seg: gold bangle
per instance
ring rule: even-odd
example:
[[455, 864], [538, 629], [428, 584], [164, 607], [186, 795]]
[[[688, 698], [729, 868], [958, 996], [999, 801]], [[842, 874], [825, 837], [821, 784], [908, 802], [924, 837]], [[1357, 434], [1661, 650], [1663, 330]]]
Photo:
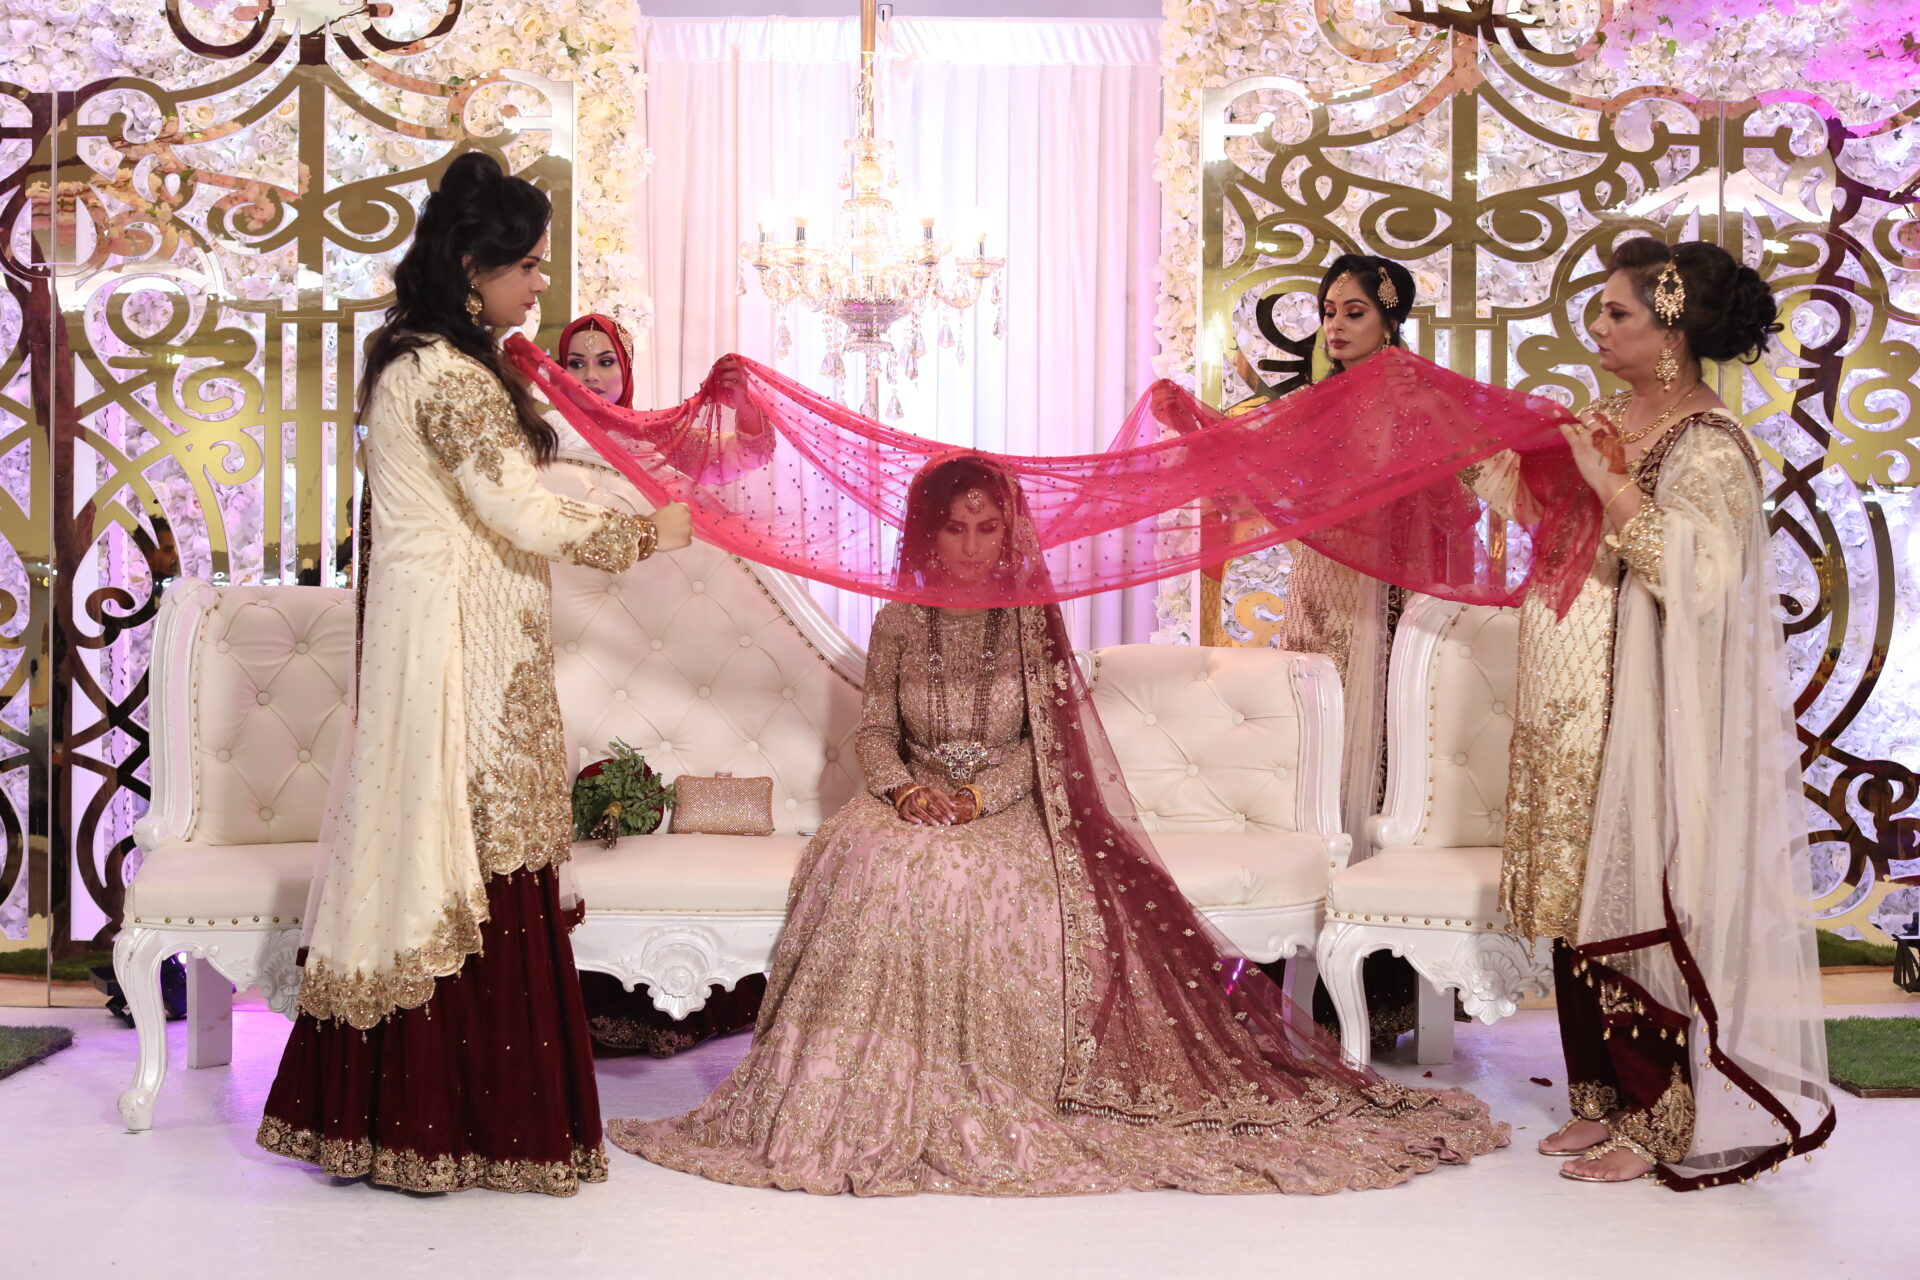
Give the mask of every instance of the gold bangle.
[[1619, 488], [1606, 501], [1603, 505], [1603, 511], [1609, 510], [1618, 497], [1629, 489], [1635, 487], [1636, 483], [1633, 479], [1629, 478], [1621, 484]]
[[984, 796], [981, 788], [973, 784], [965, 784], [958, 788], [959, 791], [969, 794], [975, 802], [975, 812], [972, 819], [977, 819], [984, 814], [985, 807]]
[[909, 786], [895, 798], [892, 802], [897, 814], [903, 813], [905, 804], [914, 794], [930, 789], [924, 784], [916, 784]]

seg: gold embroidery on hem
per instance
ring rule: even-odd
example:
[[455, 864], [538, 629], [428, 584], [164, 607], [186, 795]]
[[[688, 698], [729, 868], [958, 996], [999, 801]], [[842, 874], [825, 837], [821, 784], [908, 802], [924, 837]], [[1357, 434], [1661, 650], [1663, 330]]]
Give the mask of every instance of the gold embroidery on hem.
[[1611, 1086], [1588, 1081], [1569, 1082], [1568, 1092], [1570, 1108], [1577, 1117], [1592, 1121], [1604, 1120], [1607, 1114], [1618, 1107], [1618, 1092]]
[[1629, 1110], [1607, 1122], [1610, 1134], [1635, 1142], [1649, 1150], [1662, 1162], [1671, 1163], [1684, 1159], [1690, 1149], [1696, 1121], [1696, 1104], [1694, 1094], [1679, 1065], [1674, 1064], [1669, 1085], [1651, 1107], [1641, 1110]]
[[321, 1021], [339, 1019], [360, 1030], [370, 1029], [398, 1010], [417, 1008], [433, 997], [438, 979], [459, 972], [467, 957], [481, 950], [481, 924], [488, 918], [485, 886], [476, 886], [468, 902], [449, 902], [427, 943], [396, 955], [386, 969], [338, 971], [321, 956], [310, 954], [303, 969], [298, 1002], [299, 1011]]
[[581, 1183], [605, 1182], [609, 1170], [604, 1146], [574, 1146], [569, 1161], [497, 1160], [474, 1153], [428, 1157], [416, 1151], [375, 1146], [371, 1140], [326, 1139], [311, 1130], [297, 1129], [269, 1115], [263, 1119], [256, 1135], [256, 1144], [269, 1152], [317, 1166], [332, 1177], [346, 1178], [369, 1177], [376, 1184], [417, 1192], [452, 1192], [478, 1188], [513, 1193], [532, 1192], [562, 1197], [575, 1195]]

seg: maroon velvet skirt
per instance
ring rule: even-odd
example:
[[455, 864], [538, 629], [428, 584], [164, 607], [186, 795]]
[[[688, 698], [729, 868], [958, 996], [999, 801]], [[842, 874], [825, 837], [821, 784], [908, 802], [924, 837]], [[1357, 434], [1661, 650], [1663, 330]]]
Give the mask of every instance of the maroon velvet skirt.
[[257, 1141], [266, 1150], [317, 1165], [328, 1174], [421, 1192], [484, 1188], [571, 1196], [582, 1181], [603, 1181], [607, 1172], [590, 1039], [554, 872], [545, 870], [490, 877], [487, 886], [490, 918], [482, 927], [483, 951], [469, 956], [460, 972], [440, 980], [431, 1000], [364, 1032], [342, 1022], [298, 1017], [267, 1102]]
[[733, 990], [711, 989], [706, 1004], [679, 1021], [655, 1007], [645, 983], [628, 992], [616, 977], [586, 970], [579, 975], [595, 1054], [612, 1057], [640, 1054], [664, 1059], [710, 1039], [753, 1029], [766, 988], [766, 977], [755, 973], [739, 980]]

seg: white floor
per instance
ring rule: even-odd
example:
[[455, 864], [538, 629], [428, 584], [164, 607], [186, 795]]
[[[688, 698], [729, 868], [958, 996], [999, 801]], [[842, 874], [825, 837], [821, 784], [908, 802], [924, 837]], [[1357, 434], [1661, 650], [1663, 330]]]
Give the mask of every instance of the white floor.
[[[1920, 1168], [1920, 1101], [1841, 1099], [1840, 1130], [1825, 1152], [1748, 1186], [1680, 1196], [1649, 1183], [1590, 1187], [1562, 1181], [1531, 1146], [1565, 1115], [1551, 1013], [1525, 1012], [1495, 1028], [1460, 1026], [1457, 1061], [1431, 1078], [1475, 1090], [1516, 1127], [1513, 1147], [1464, 1168], [1439, 1170], [1392, 1191], [1313, 1197], [1210, 1198], [1176, 1193], [1015, 1202], [938, 1197], [874, 1201], [740, 1190], [661, 1170], [614, 1151], [612, 1179], [567, 1201], [479, 1192], [429, 1198], [339, 1183], [253, 1148], [252, 1136], [288, 1024], [266, 1011], [238, 1012], [233, 1066], [171, 1074], [150, 1133], [123, 1133], [113, 1102], [132, 1072], [134, 1038], [98, 1010], [5, 1009], [0, 1022], [74, 1027], [75, 1047], [0, 1083], [0, 1275], [183, 1277], [259, 1276], [370, 1280], [409, 1275], [587, 1277], [1076, 1277], [1406, 1277], [1687, 1278], [1892, 1277], [1911, 1273], [1920, 1256], [1915, 1194]], [[602, 1101], [609, 1114], [663, 1115], [687, 1108], [729, 1069], [745, 1043], [736, 1037], [664, 1063], [630, 1058], [601, 1064]], [[184, 1058], [183, 1024], [171, 1027], [174, 1063]], [[1390, 1075], [1419, 1081], [1421, 1068], [1387, 1063]], [[1856, 1005], [1847, 1014], [1895, 1012]]]

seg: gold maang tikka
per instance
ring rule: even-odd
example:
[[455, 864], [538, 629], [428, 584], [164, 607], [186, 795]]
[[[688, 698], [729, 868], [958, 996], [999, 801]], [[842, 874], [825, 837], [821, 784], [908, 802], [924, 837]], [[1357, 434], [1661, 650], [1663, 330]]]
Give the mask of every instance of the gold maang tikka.
[[1686, 302], [1686, 293], [1682, 276], [1674, 263], [1668, 260], [1663, 266], [1656, 280], [1652, 301], [1653, 310], [1664, 326], [1671, 328], [1678, 323], [1684, 313]]

